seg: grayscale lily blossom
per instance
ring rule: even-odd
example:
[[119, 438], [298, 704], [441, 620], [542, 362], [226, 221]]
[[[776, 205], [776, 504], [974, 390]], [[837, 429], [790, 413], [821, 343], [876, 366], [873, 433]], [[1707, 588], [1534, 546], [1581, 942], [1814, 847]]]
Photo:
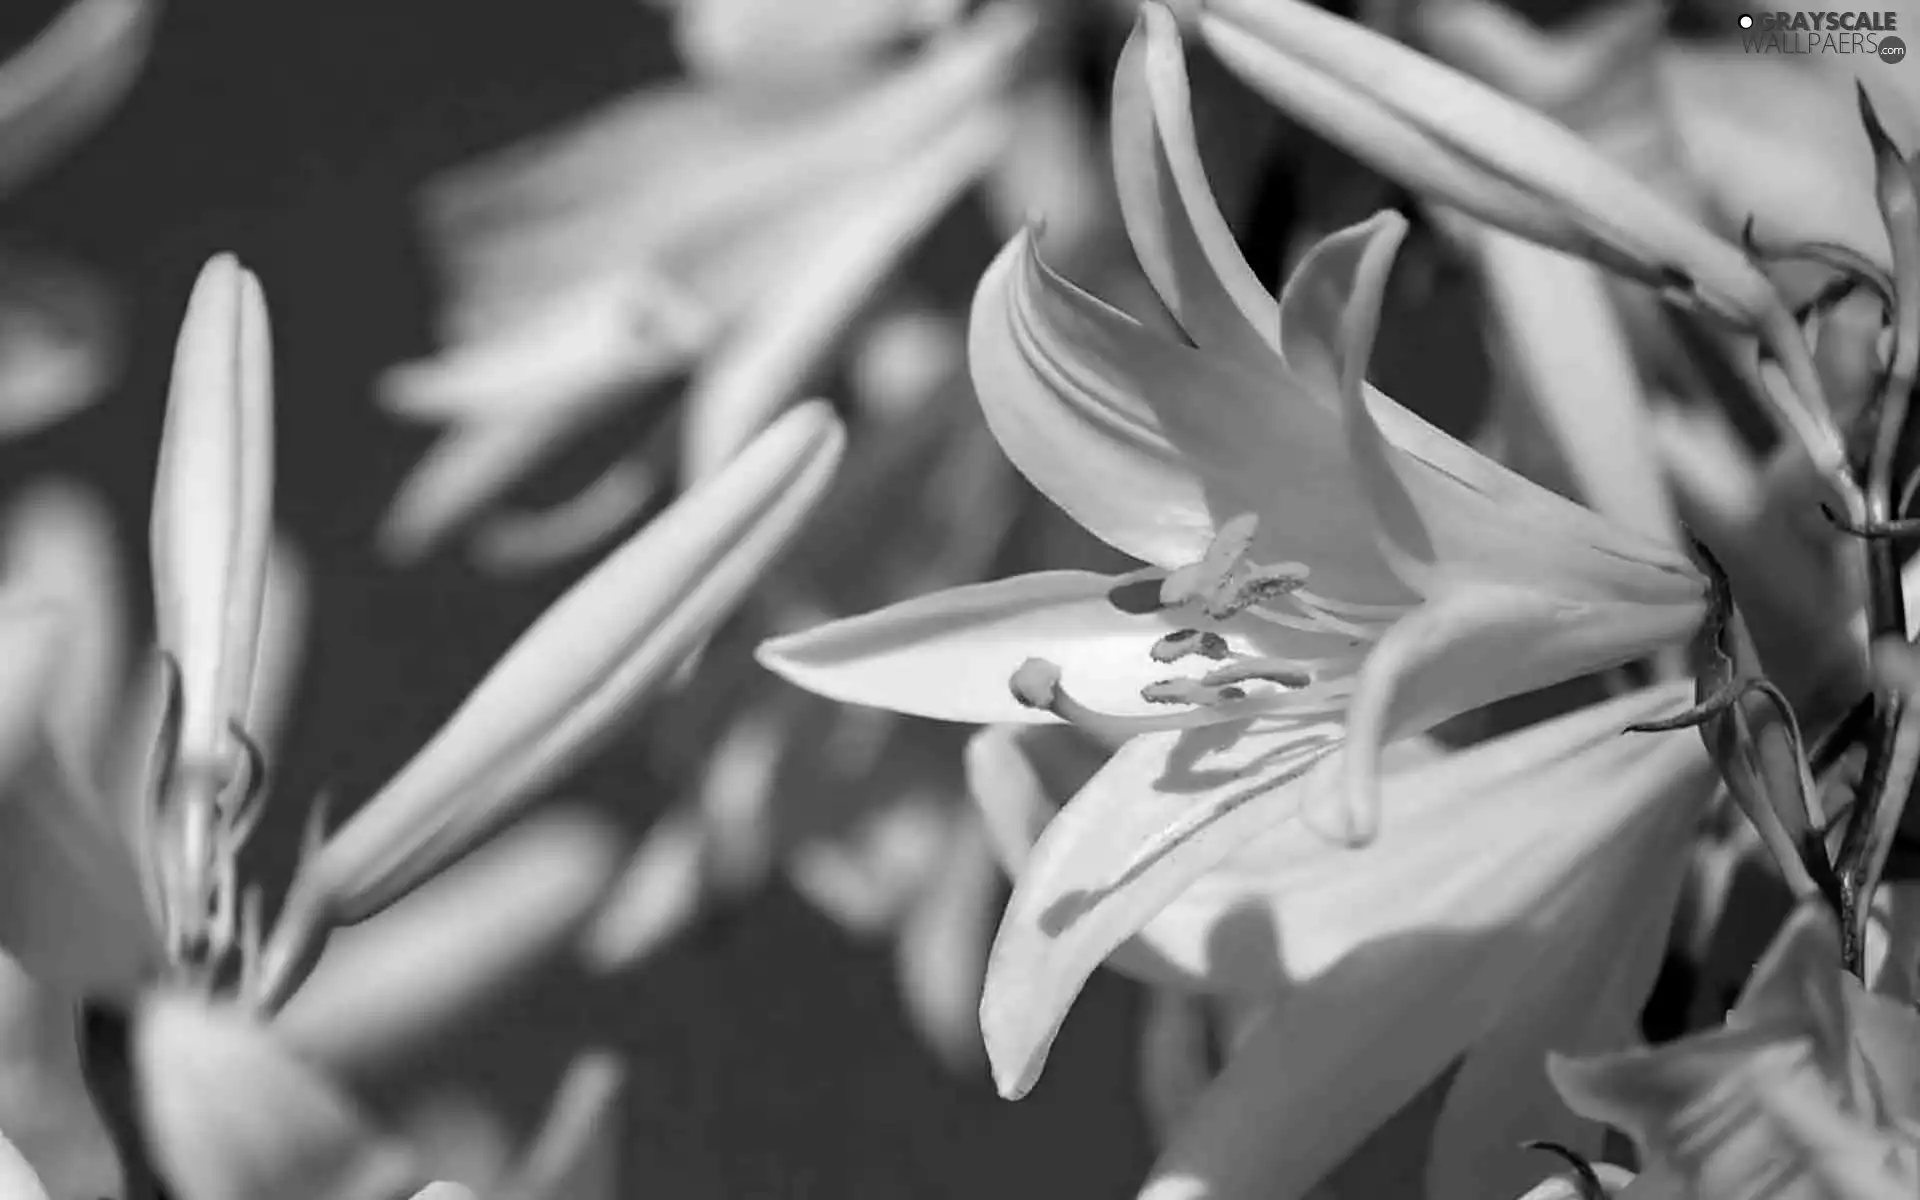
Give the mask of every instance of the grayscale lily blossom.
[[[1522, 1112], [1591, 1147], [1599, 1131], [1551, 1105], [1541, 1054], [1555, 1039], [1617, 1041], [1652, 982], [1685, 866], [1685, 837], [1710, 792], [1710, 764], [1691, 735], [1622, 740], [1623, 728], [1684, 707], [1689, 687], [1664, 683], [1429, 763], [1389, 751], [1446, 716], [1685, 641], [1704, 614], [1704, 581], [1666, 537], [1630, 530], [1512, 475], [1388, 401], [1364, 381], [1387, 270], [1405, 226], [1384, 215], [1325, 239], [1295, 271], [1278, 303], [1263, 293], [1226, 234], [1195, 151], [1173, 21], [1150, 7], [1120, 68], [1114, 148], [1123, 209], [1139, 260], [1194, 347], [1121, 316], [1051, 272], [1029, 234], [1010, 243], [976, 294], [971, 356], [977, 391], [995, 435], [1023, 474], [1090, 531], [1152, 565], [1120, 576], [1056, 570], [947, 591], [767, 643], [761, 658], [780, 675], [840, 700], [965, 722], [1068, 723], [1120, 747], [1030, 843], [990, 961], [981, 1015], [997, 1083], [1012, 1098], [1032, 1088], [1068, 1006], [1102, 960], [1142, 964], [1160, 982], [1273, 1003], [1173, 1135], [1144, 1195], [1302, 1195], [1463, 1053], [1426, 1169], [1428, 1194], [1450, 1196], [1529, 1184], [1547, 1172], [1507, 1136]], [[1434, 1005], [1437, 994], [1458, 997], [1458, 1022]], [[1537, 804], [1537, 791], [1575, 799], [1565, 808]]]
[[[390, 1038], [448, 1015], [558, 937], [591, 908], [612, 866], [605, 831], [517, 835], [486, 887], [509, 910], [483, 929], [463, 922], [490, 909], [466, 903], [432, 922], [414, 892], [467, 854], [561, 778], [723, 618], [806, 517], [833, 475], [842, 438], [836, 419], [818, 403], [797, 407], [712, 479], [676, 503], [563, 595], [491, 672], [426, 749], [335, 831], [316, 821], [277, 921], [264, 927], [256, 887], [242, 888], [237, 859], [267, 796], [266, 749], [291, 664], [277, 629], [292, 606], [271, 601], [272, 368], [265, 304], [257, 280], [226, 255], [202, 271], [181, 329], [155, 495], [152, 548], [161, 671], [127, 742], [156, 750], [131, 770], [98, 770], [77, 759], [82, 734], [98, 734], [101, 674], [111, 675], [111, 602], [86, 591], [87, 554], [60, 561], [61, 533], [22, 538], [34, 575], [9, 594], [5, 631], [21, 670], [8, 688], [1, 744], [9, 791], [0, 946], [55, 1003], [83, 1003], [124, 1023], [138, 1140], [144, 1163], [187, 1200], [273, 1195], [381, 1195], [416, 1172], [403, 1146], [377, 1130], [302, 1043], [351, 1056], [355, 1043], [338, 1044], [339, 1017], [380, 1009]], [[407, 944], [416, 974], [350, 972], [343, 986], [322, 971], [333, 931], [364, 922], [365, 935], [339, 952], [391, 963]], [[25, 524], [76, 523], [73, 507], [39, 502]], [[398, 1003], [366, 994], [406, 978], [422, 981]], [[67, 644], [90, 674], [54, 670]], [[436, 955], [419, 955], [423, 930]], [[57, 1040], [44, 1053], [66, 1063]]]

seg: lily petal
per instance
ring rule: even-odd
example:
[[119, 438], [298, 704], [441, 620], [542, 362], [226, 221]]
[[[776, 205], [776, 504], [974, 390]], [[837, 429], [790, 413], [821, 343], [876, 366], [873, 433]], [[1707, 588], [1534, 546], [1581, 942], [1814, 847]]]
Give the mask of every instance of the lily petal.
[[1254, 276], [1212, 197], [1196, 137], [1182, 47], [1172, 14], [1158, 5], [1143, 5], [1115, 73], [1112, 122], [1113, 168], [1126, 228], [1141, 266], [1180, 325], [1201, 349], [1260, 364], [1279, 348], [1273, 298]]
[[126, 593], [111, 521], [105, 508], [92, 494], [66, 481], [51, 481], [31, 487], [16, 500], [0, 535], [6, 561], [8, 590], [45, 599], [63, 610], [67, 635], [62, 647], [62, 667], [52, 681], [57, 693], [48, 720], [51, 733], [74, 762], [97, 763], [107, 750], [105, 735], [124, 684], [127, 650], [120, 606]]
[[174, 1194], [201, 1200], [256, 1200], [264, 1195], [296, 1200], [386, 1200], [411, 1193], [425, 1181], [400, 1145], [380, 1138], [351, 1100], [310, 1067], [290, 1055], [267, 1032], [238, 1010], [210, 1007], [200, 998], [163, 991], [147, 996], [134, 1016], [132, 1050], [138, 1106], [152, 1161]]
[[962, 12], [962, 0], [816, 0], [802, 9], [778, 0], [676, 0], [679, 11], [674, 27], [674, 43], [692, 74], [743, 87], [780, 87], [860, 69], [864, 62], [895, 43], [953, 23]]
[[148, 53], [157, 19], [156, 5], [148, 0], [75, 0], [30, 44], [0, 65], [0, 193], [12, 191], [103, 121], [128, 91]]
[[1681, 644], [1697, 626], [1702, 614], [1677, 607], [1668, 611], [1635, 602], [1580, 602], [1521, 587], [1466, 584], [1447, 588], [1388, 631], [1362, 665], [1346, 714], [1348, 747], [1344, 788], [1351, 837], [1371, 837], [1377, 822], [1380, 755], [1392, 741], [1488, 703], [1639, 658], [1658, 646]]
[[1280, 339], [1289, 365], [1319, 394], [1344, 398], [1350, 459], [1364, 480], [1364, 492], [1380, 527], [1388, 560], [1416, 587], [1430, 586], [1446, 575], [1461, 573], [1529, 586], [1574, 587], [1654, 605], [1701, 604], [1706, 580], [1681, 552], [1661, 540], [1626, 529], [1510, 471], [1427, 423], [1364, 383], [1393, 258], [1407, 229], [1404, 218], [1386, 212], [1323, 239], [1290, 278], [1280, 303]]
[[590, 916], [611, 881], [620, 847], [616, 829], [586, 814], [545, 814], [514, 830], [378, 916], [333, 938], [315, 971], [271, 1021], [274, 1034], [291, 1049], [337, 1076], [360, 1079], [376, 1068], [384, 1070], [444, 1032], [565, 949], [571, 934]]
[[[10, 1150], [25, 1159], [53, 1200], [85, 1200], [121, 1196], [124, 1182], [118, 1153], [95, 1105], [83, 1072], [74, 1000], [35, 981], [13, 960], [0, 955], [0, 1129], [11, 1143]], [[7, 1187], [8, 1172], [0, 1168], [0, 1195], [15, 1196]]]
[[39, 1178], [23, 1155], [4, 1135], [0, 1133], [0, 1194], [11, 1200], [48, 1200], [48, 1195]]
[[619, 717], [666, 679], [672, 665], [727, 615], [810, 513], [832, 479], [844, 442], [843, 430], [823, 403], [797, 408], [766, 432], [723, 473], [689, 493], [609, 557], [552, 606], [498, 663], [438, 735], [316, 853], [294, 891], [333, 920], [351, 923], [373, 914], [459, 856], [613, 729]]
[[1018, 878], [993, 945], [980, 1015], [996, 1083], [1003, 1097], [1020, 1098], [1036, 1083], [1052, 1042], [1086, 979], [1118, 947], [1195, 881], [1258, 833], [1289, 820], [1301, 797], [1283, 785], [1305, 774], [1337, 745], [1337, 726], [1290, 726], [1260, 735], [1207, 730], [1142, 735], [1127, 741], [1047, 827]]
[[[1195, 675], [1205, 668], [1155, 662], [1148, 652], [1157, 639], [1180, 628], [1179, 620], [1152, 606], [1161, 573], [1149, 570], [1114, 577], [1075, 571], [1044, 572], [946, 590], [763, 643], [757, 655], [764, 666], [801, 687], [834, 700], [963, 723], [1048, 724], [1059, 718], [1018, 701], [1009, 682], [1027, 659], [1042, 658], [1060, 667], [1062, 684], [1076, 700], [1100, 712], [1125, 717], [1157, 716], [1167, 709], [1142, 698], [1141, 688], [1157, 680]], [[1274, 653], [1275, 633], [1243, 617], [1225, 624], [1228, 647], [1252, 655]]]
[[1042, 263], [1030, 233], [1009, 242], [982, 279], [973, 304], [969, 351], [974, 383], [990, 428], [1011, 460], [1041, 492], [1097, 537], [1156, 566], [1171, 568], [1201, 559], [1219, 524], [1246, 512], [1261, 517], [1254, 560], [1309, 563], [1318, 591], [1361, 603], [1395, 602], [1407, 595], [1373, 548], [1371, 519], [1346, 460], [1344, 441], [1330, 404], [1317, 400], [1276, 361], [1252, 366], [1196, 351], [1152, 330], [1072, 286]]
[[555, 1092], [546, 1117], [519, 1167], [496, 1191], [501, 1200], [614, 1200], [617, 1196], [620, 1102], [628, 1072], [617, 1056], [608, 1051], [587, 1051], [572, 1061]]
[[[1458, 1057], [1488, 1039], [1498, 1049], [1510, 1014], [1531, 1026], [1528, 996], [1538, 980], [1599, 952], [1595, 940], [1670, 917], [1687, 829], [1706, 798], [1711, 769], [1696, 738], [1668, 734], [1652, 747], [1619, 737], [1621, 724], [1685, 707], [1689, 691], [1678, 683], [1636, 693], [1452, 755], [1442, 764], [1409, 772], [1389, 800], [1397, 809], [1377, 842], [1355, 852], [1327, 848], [1297, 823], [1275, 831], [1261, 858], [1288, 865], [1256, 877], [1272, 899], [1247, 898], [1273, 914], [1291, 977], [1272, 1016], [1236, 1054], [1161, 1161], [1143, 1195], [1155, 1197], [1299, 1196]], [[1539, 1171], [1521, 1160], [1466, 1162], [1443, 1155], [1430, 1163], [1429, 1186], [1464, 1184], [1479, 1170]], [[1659, 887], [1641, 888], [1648, 862], [1659, 862]]]
[[59, 616], [44, 607], [17, 607], [0, 613], [0, 656], [19, 674], [0, 695], [0, 855], [0, 945], [37, 979], [72, 996], [97, 992], [119, 994], [141, 982], [160, 961], [159, 945], [132, 862], [109, 821], [104, 802], [91, 797], [45, 737], [41, 721], [64, 639]]
[[689, 478], [699, 480], [717, 470], [776, 412], [799, 393], [837, 347], [883, 283], [1005, 148], [1012, 134], [1011, 113], [996, 104], [968, 114], [951, 128], [935, 133], [908, 164], [871, 182], [863, 206], [848, 213], [847, 222], [803, 251], [779, 285], [748, 313], [733, 338], [694, 378], [685, 401], [684, 459]]

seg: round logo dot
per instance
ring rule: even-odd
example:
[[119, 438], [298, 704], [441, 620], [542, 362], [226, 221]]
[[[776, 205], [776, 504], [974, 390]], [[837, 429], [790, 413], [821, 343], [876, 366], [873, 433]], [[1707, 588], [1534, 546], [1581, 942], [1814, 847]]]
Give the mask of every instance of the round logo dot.
[[1751, 29], [1754, 23], [1754, 19], [1751, 15], [1743, 14], [1738, 19], [1738, 24], [1741, 29]]
[[1877, 53], [1881, 60], [1888, 63], [1898, 63], [1904, 59], [1906, 52], [1906, 48], [1902, 38], [1890, 35], [1879, 40]]

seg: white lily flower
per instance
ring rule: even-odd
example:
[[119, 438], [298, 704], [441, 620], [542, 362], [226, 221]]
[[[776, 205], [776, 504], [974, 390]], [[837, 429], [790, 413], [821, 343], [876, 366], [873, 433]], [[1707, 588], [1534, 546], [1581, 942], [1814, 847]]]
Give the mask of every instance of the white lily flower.
[[692, 478], [704, 478], [804, 389], [887, 278], [999, 155], [1011, 133], [1012, 98], [1037, 21], [1025, 7], [1002, 2], [938, 37], [910, 62], [841, 87], [775, 99], [706, 85], [678, 85], [630, 98], [568, 130], [448, 178], [428, 197], [429, 219], [451, 293], [445, 349], [432, 359], [396, 368], [384, 385], [390, 408], [453, 426], [395, 501], [382, 536], [392, 554], [413, 558], [483, 511], [567, 440], [655, 385], [696, 367], [684, 439]]
[[1379, 804], [1378, 758], [1386, 743], [1493, 700], [1634, 658], [1687, 637], [1703, 617], [1704, 579], [1677, 551], [1615, 525], [1500, 468], [1363, 385], [1363, 370], [1399, 226], [1384, 216], [1326, 240], [1297, 271], [1278, 307], [1261, 292], [1209, 200], [1185, 115], [1178, 43], [1167, 15], [1151, 8], [1121, 71], [1115, 142], [1125, 211], [1143, 265], [1199, 352], [1145, 329], [1054, 277], [1022, 236], [994, 264], [976, 298], [973, 355], [977, 386], [996, 437], [1031, 481], [1096, 535], [1155, 565], [1120, 577], [1056, 571], [940, 593], [764, 645], [761, 658], [779, 674], [833, 698], [962, 722], [1073, 722], [1127, 742], [1048, 833], [1101, 880], [1073, 910], [1044, 915], [1017, 896], [1001, 937], [1064, 938], [1041, 1005], [1000, 1005], [989, 990], [988, 1040], [1002, 1092], [1016, 1096], [1030, 1087], [1057, 1019], [1096, 963], [1229, 850], [1216, 830], [1281, 826], [1304, 810], [1365, 839]]

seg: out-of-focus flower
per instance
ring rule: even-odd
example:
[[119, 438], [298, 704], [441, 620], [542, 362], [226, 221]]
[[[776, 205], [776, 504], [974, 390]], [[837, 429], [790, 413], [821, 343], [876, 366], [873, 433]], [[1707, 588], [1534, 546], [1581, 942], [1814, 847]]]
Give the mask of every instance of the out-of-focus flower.
[[[155, 1168], [187, 1200], [274, 1195], [350, 1195], [406, 1177], [405, 1154], [373, 1130], [340, 1089], [264, 1023], [307, 979], [333, 928], [381, 914], [489, 836], [583, 755], [729, 612], [810, 511], [836, 467], [842, 434], [824, 405], [803, 405], [761, 436], [732, 465], [674, 505], [566, 593], [503, 659], [428, 747], [330, 837], [314, 831], [272, 934], [261, 927], [257, 895], [240, 890], [236, 857], [259, 813], [265, 786], [261, 671], [286, 670], [285, 656], [265, 652], [271, 516], [271, 366], [264, 301], [253, 277], [224, 255], [202, 271], [182, 327], [156, 493], [152, 543], [164, 693], [132, 740], [157, 747], [154, 763], [105, 782], [73, 759], [73, 736], [38, 719], [43, 695], [52, 715], [82, 708], [48, 669], [23, 673], [0, 741], [24, 767], [7, 806], [0, 944], [45, 988], [121, 1021], [130, 1078], [121, 1081]], [[611, 865], [596, 831], [576, 840], [520, 841], [489, 889], [519, 905], [479, 942], [441, 924], [442, 967], [395, 1024], [468, 1005], [460, 986], [492, 984], [590, 908]], [[61, 648], [71, 586], [60, 596], [25, 588], [4, 629], [21, 640], [22, 664], [47, 668]], [[419, 941], [422, 913], [398, 911], [361, 952], [393, 958], [396, 942]], [[355, 1010], [351, 997], [308, 1000], [324, 1016]], [[84, 663], [96, 628], [72, 636]], [[487, 908], [465, 903], [450, 910], [462, 922]], [[97, 616], [99, 601], [80, 598], [71, 611]]]
[[[0, 197], [13, 193], [100, 125], [127, 93], [148, 52], [159, 6], [152, 0], [75, 0], [28, 44], [0, 63]], [[119, 318], [105, 286], [74, 265], [11, 247], [0, 256], [0, 435], [23, 435], [52, 424], [93, 402], [109, 385], [119, 366]]]
[[862, 67], [870, 58], [951, 25], [963, 12], [965, 0], [816, 0], [798, 5], [779, 0], [652, 0], [657, 5], [674, 11], [674, 38], [680, 56], [694, 75], [754, 89], [814, 82]]
[[976, 1008], [999, 884], [959, 777], [958, 739], [939, 727], [869, 710], [847, 709], [769, 682], [751, 663], [751, 646], [767, 634], [982, 577], [1002, 554], [1023, 508], [1019, 482], [986, 429], [968, 391], [960, 320], [950, 313], [904, 305], [879, 319], [857, 352], [849, 383], [859, 445], [784, 569], [764, 584], [739, 622], [709, 647], [701, 673], [649, 729], [649, 766], [687, 793], [682, 803], [659, 819], [585, 944], [587, 960], [596, 972], [630, 971], [673, 938], [737, 905], [778, 871], [799, 895], [855, 939], [893, 942], [905, 1014], [930, 1048], [955, 1069], [974, 1069], [981, 1054]]
[[1032, 1086], [1059, 1022], [1090, 971], [1157, 913], [1259, 831], [1334, 823], [1365, 840], [1380, 802], [1379, 758], [1387, 743], [1494, 700], [1637, 657], [1689, 635], [1704, 614], [1702, 576], [1667, 544], [1623, 529], [1498, 467], [1365, 386], [1363, 375], [1399, 225], [1382, 217], [1325, 240], [1296, 272], [1276, 307], [1229, 240], [1193, 151], [1177, 40], [1167, 14], [1151, 8], [1120, 70], [1140, 101], [1116, 106], [1115, 152], [1126, 224], [1149, 277], [1198, 350], [1139, 326], [1051, 274], [1024, 236], [1005, 250], [977, 294], [971, 357], [980, 398], [1002, 447], [1041, 490], [1097, 536], [1156, 565], [1117, 577], [1057, 571], [953, 590], [766, 644], [762, 660], [798, 684], [843, 700], [964, 722], [1068, 722], [1125, 744], [1049, 826], [1019, 880], [990, 965], [982, 1022], [1002, 1093], [1016, 1097]]
[[[626, 99], [571, 129], [459, 173], [433, 188], [426, 208], [450, 293], [441, 353], [392, 370], [382, 388], [393, 411], [452, 426], [398, 496], [382, 535], [390, 552], [412, 558], [496, 503], [520, 478], [606, 413], [696, 367], [679, 438], [682, 474], [697, 481], [714, 471], [780, 408], [796, 399], [912, 249], [1007, 149], [1038, 18], [1022, 5], [1001, 2], [937, 37], [910, 61], [797, 95], [682, 83]], [[635, 506], [606, 503], [600, 520], [582, 522], [583, 541], [597, 540]], [[546, 538], [547, 557], [566, 542]]]
[[1910, 1008], [1867, 992], [1841, 970], [1838, 931], [1828, 913], [1810, 905], [1790, 919], [1754, 973], [1725, 1027], [1661, 1047], [1574, 1060], [1557, 1057], [1548, 1066], [1554, 1082], [1572, 1106], [1631, 1134], [1643, 1158], [1639, 1191], [1714, 1200], [1780, 1194], [1890, 1200], [1920, 1189], [1920, 1096], [1912, 1085], [1919, 1076], [1920, 1018]]

